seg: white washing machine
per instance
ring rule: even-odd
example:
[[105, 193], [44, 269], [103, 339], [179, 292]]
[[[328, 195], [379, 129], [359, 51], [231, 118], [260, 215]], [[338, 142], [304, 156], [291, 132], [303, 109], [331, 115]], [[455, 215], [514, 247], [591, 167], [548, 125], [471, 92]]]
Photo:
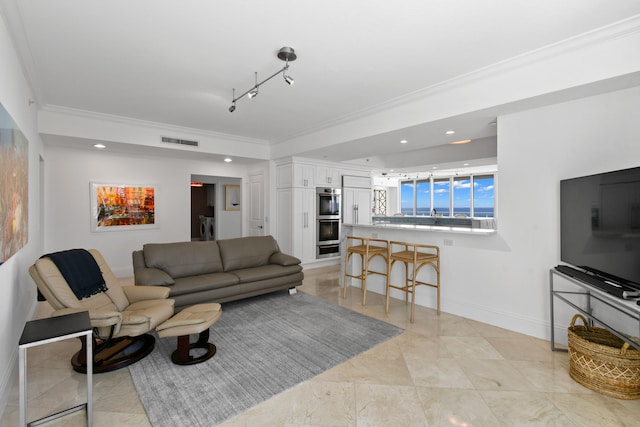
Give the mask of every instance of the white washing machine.
[[201, 240], [215, 240], [215, 218], [213, 217], [200, 215], [200, 232]]

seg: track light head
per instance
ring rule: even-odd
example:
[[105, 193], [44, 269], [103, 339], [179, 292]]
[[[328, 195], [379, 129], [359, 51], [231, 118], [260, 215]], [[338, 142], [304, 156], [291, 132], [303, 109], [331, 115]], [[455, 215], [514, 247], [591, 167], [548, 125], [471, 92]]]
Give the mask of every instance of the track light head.
[[285, 81], [288, 85], [292, 85], [294, 83], [294, 79], [290, 76], [287, 75], [283, 73], [283, 77]]
[[257, 72], [255, 72], [255, 85], [253, 89], [248, 92], [248, 94], [247, 94], [250, 99], [255, 97], [258, 93], [259, 84], [258, 83]]
[[235, 102], [229, 107], [229, 112], [231, 112], [231, 113], [235, 111], [236, 107]]

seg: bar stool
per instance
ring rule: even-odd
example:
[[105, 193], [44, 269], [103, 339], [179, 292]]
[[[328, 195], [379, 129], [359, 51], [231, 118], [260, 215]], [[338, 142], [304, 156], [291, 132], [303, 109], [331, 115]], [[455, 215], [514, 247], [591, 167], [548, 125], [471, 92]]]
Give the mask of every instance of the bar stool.
[[[405, 292], [405, 303], [408, 303], [408, 296], [410, 292], [412, 296], [411, 303], [411, 322], [414, 323], [415, 293], [416, 285], [426, 285], [437, 289], [437, 314], [440, 315], [440, 259], [438, 246], [392, 241], [390, 243], [390, 254], [388, 260], [389, 265], [388, 270], [386, 292], [386, 312], [388, 313], [389, 307], [390, 289], [393, 288]], [[395, 286], [390, 283], [391, 273], [393, 265], [397, 260], [405, 264], [405, 282], [404, 286]], [[428, 265], [432, 266], [436, 273], [436, 282], [435, 284], [417, 280], [417, 276], [421, 269]], [[394, 248], [399, 246], [403, 248], [394, 252]], [[412, 264], [412, 271], [410, 276], [409, 264]]]
[[[345, 268], [344, 279], [343, 298], [346, 298], [346, 281], [347, 277], [361, 280], [363, 293], [363, 306], [366, 302], [367, 278], [369, 274], [376, 274], [386, 276], [388, 282], [388, 266], [389, 242], [386, 240], [352, 236], [347, 236], [346, 241]], [[349, 260], [354, 253], [360, 255], [361, 259], [361, 269], [360, 274], [349, 274], [348, 270], [349, 264]], [[386, 271], [382, 272], [371, 270], [369, 266], [374, 257], [382, 257], [385, 262]]]

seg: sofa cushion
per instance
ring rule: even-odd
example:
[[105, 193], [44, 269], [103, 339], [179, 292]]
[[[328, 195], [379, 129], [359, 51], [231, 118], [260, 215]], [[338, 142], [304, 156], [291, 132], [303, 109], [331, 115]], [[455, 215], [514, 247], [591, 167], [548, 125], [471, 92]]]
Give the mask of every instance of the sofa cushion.
[[168, 274], [164, 271], [156, 268], [142, 268], [135, 271], [135, 279], [136, 285], [154, 286], [166, 286], [174, 284], [174, 279]]
[[225, 272], [229, 271], [260, 266], [267, 265], [272, 254], [280, 251], [277, 243], [272, 236], [251, 236], [239, 238], [220, 240], [217, 241], [220, 249], [220, 254]]
[[239, 279], [240, 283], [244, 283], [269, 279], [277, 277], [281, 277], [297, 273], [303, 270], [300, 265], [284, 266], [270, 264], [268, 265], [244, 269], [234, 270], [231, 274], [236, 275]]
[[196, 293], [238, 284], [239, 280], [237, 276], [227, 273], [213, 273], [209, 274], [206, 274], [176, 279], [174, 284], [170, 288], [170, 293], [169, 298], [175, 296], [193, 293]]
[[188, 242], [149, 244], [145, 244], [143, 247], [144, 256], [147, 267], [153, 267], [164, 271], [175, 279], [178, 278], [203, 274], [219, 272], [223, 270], [218, 246], [216, 241], [202, 241], [198, 242]]

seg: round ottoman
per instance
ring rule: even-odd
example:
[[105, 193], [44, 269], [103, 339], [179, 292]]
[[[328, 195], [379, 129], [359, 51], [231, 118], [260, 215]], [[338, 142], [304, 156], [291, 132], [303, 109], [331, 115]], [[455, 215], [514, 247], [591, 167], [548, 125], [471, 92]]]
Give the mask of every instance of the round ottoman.
[[[210, 326], [218, 320], [222, 313], [221, 305], [217, 303], [209, 303], [195, 305], [184, 309], [163, 323], [157, 326], [156, 330], [160, 338], [177, 336], [177, 349], [172, 354], [171, 359], [175, 364], [184, 365], [189, 365], [203, 362], [212, 357], [216, 352], [216, 346], [208, 342]], [[195, 348], [204, 349], [205, 353], [197, 357], [191, 356], [190, 350]], [[199, 333], [199, 337], [197, 341], [193, 343], [189, 343], [189, 335]]]

